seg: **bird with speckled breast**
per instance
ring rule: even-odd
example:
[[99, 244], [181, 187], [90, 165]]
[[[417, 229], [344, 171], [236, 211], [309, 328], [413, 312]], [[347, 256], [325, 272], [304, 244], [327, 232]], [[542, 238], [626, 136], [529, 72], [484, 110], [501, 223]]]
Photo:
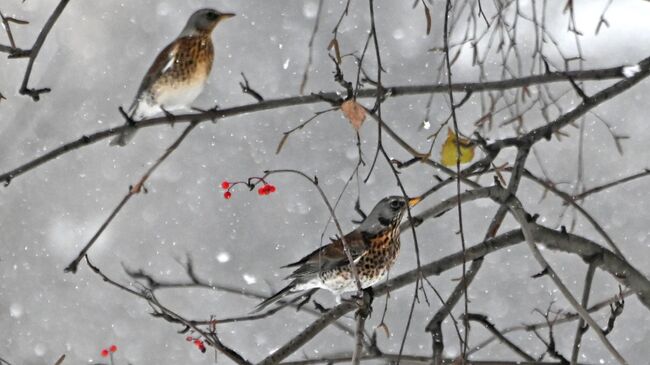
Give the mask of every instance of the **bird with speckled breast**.
[[[142, 80], [134, 101], [128, 111], [129, 120], [127, 126], [135, 122], [133, 121], [149, 117], [162, 112], [167, 114], [171, 111], [188, 107], [202, 92], [212, 67], [214, 56], [214, 51], [211, 35], [214, 28], [223, 20], [233, 17], [233, 13], [223, 13], [213, 9], [200, 9], [192, 14], [179, 36], [159, 53]], [[131, 141], [137, 129], [128, 128], [110, 142], [110, 145], [124, 146]]]
[[[356, 269], [359, 280], [363, 289], [369, 288], [384, 278], [395, 262], [400, 250], [400, 224], [405, 213], [409, 207], [413, 207], [421, 201], [421, 197], [408, 199], [402, 196], [390, 196], [379, 201], [368, 216], [361, 223], [357, 228], [344, 236]], [[327, 289], [338, 296], [342, 293], [358, 290], [341, 238], [337, 238], [330, 243], [316, 250], [299, 260], [283, 267], [296, 267], [295, 271], [286, 278], [292, 280], [289, 284], [277, 293], [257, 305], [254, 311], [258, 312], [285, 296], [295, 292], [316, 289]]]

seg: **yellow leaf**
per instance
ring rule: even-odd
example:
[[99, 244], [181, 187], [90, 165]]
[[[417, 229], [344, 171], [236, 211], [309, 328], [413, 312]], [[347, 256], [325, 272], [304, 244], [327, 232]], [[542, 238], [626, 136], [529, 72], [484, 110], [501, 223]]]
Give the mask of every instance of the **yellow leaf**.
[[356, 130], [360, 129], [365, 119], [366, 115], [365, 109], [360, 105], [353, 100], [346, 100], [340, 105], [341, 110], [345, 116]]
[[462, 137], [458, 138], [452, 129], [448, 128], [448, 135], [442, 147], [441, 154], [441, 163], [446, 166], [455, 166], [458, 158], [458, 150], [457, 146], [460, 146], [460, 163], [466, 163], [472, 161], [474, 154], [475, 145], [473, 145], [471, 141]]

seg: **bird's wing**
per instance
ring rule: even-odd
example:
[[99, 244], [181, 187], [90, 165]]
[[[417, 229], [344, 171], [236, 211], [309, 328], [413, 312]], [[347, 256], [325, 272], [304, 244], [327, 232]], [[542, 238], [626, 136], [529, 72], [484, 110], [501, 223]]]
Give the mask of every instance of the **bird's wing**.
[[142, 96], [143, 92], [151, 87], [158, 78], [173, 67], [179, 54], [179, 46], [180, 42], [177, 40], [166, 46], [158, 55], [144, 76], [136, 95], [134, 102], [130, 109], [133, 111], [138, 101]]
[[[298, 267], [288, 278], [298, 278], [312, 275], [339, 267], [343, 266], [347, 266], [349, 262], [343, 246], [343, 241], [339, 238], [324, 246], [314, 251], [300, 260], [284, 267]], [[369, 250], [369, 243], [359, 231], [353, 231], [345, 236], [345, 240], [348, 245], [352, 257], [355, 262], [363, 256]]]

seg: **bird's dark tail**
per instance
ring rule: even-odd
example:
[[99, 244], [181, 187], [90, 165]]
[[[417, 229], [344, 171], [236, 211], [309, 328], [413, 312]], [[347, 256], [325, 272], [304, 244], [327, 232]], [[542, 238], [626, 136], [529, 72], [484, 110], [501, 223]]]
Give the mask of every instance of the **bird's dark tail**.
[[285, 296], [291, 293], [292, 289], [294, 289], [296, 285], [297, 280], [295, 280], [278, 292], [270, 297], [266, 299], [256, 306], [254, 310], [250, 313], [256, 313], [261, 311], [270, 305], [279, 300]]
[[[133, 138], [137, 130], [134, 128], [127, 128], [121, 133], [110, 141], [109, 146], [126, 146]], [[136, 98], [130, 107], [128, 111], [128, 116], [120, 106], [120, 111], [127, 120], [126, 126], [127, 125], [134, 123], [133, 119], [135, 115], [138, 104], [140, 100], [139, 98]]]
[[110, 141], [109, 145], [112, 146], [126, 146], [133, 138], [136, 132], [136, 129], [130, 129], [130, 128], [125, 130], [113, 139]]

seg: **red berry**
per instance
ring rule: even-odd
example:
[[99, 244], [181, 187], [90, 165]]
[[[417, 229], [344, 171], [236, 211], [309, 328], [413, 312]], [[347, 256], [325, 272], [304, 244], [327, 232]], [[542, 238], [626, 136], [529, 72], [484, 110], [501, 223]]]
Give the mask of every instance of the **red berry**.
[[258, 194], [261, 195], [265, 195], [266, 193], [266, 191], [265, 186], [263, 186], [258, 189]]
[[223, 181], [221, 184], [221, 188], [224, 189], [224, 190], [229, 188], [230, 186], [230, 182], [226, 181]]
[[104, 357], [108, 357], [109, 355], [109, 351], [106, 349], [102, 349], [100, 353], [101, 356]]
[[195, 338], [194, 343], [196, 346], [200, 346], [202, 344], [202, 340], [198, 339], [196, 339]]
[[228, 191], [227, 190], [224, 194], [224, 198], [226, 199], [230, 199], [232, 197], [232, 193]]
[[109, 351], [112, 353], [116, 352], [117, 351], [117, 347], [116, 345], [112, 345], [109, 347]]
[[194, 340], [192, 336], [188, 336], [186, 337], [186, 341], [187, 341], [189, 342]]
[[269, 189], [268, 187], [270, 193], [272, 193], [276, 191], [276, 187], [273, 185], [268, 185]]

